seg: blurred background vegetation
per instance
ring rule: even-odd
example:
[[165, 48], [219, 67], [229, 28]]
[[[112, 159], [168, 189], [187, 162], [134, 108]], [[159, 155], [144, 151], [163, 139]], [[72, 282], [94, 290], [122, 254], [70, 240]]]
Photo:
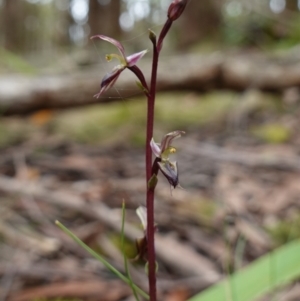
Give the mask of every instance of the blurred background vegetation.
[[[24, 67], [26, 62], [34, 66], [44, 66], [52, 63], [59, 57], [77, 52], [76, 59], [79, 64], [85, 64], [90, 59], [82, 53], [90, 48], [89, 37], [99, 33], [115, 37], [127, 43], [127, 48], [139, 49], [148, 45], [147, 34], [147, 28], [159, 26], [164, 22], [169, 0], [13, 0], [0, 0], [1, 25], [0, 36], [0, 44], [1, 58], [0, 71], [12, 71], [16, 66]], [[249, 47], [264, 50], [288, 48], [297, 45], [300, 37], [300, 27], [299, 0], [257, 0], [253, 1], [239, 0], [229, 0], [197, 1], [190, 1], [184, 15], [176, 23], [168, 38], [167, 53], [179, 51], [208, 51], [231, 47]], [[90, 55], [95, 56], [97, 52], [93, 49]]]

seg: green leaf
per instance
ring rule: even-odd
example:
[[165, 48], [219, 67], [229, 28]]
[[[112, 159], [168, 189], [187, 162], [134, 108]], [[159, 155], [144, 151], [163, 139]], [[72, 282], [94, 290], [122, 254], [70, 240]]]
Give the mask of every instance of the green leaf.
[[131, 282], [137, 292], [146, 299], [149, 300], [149, 295], [146, 293], [144, 291], [134, 284], [125, 276], [121, 273], [113, 266], [101, 256], [89, 247], [74, 234], [62, 224], [58, 221], [56, 221], [55, 224], [69, 236], [84, 249], [91, 255], [99, 261], [109, 270], [122, 280], [129, 285], [130, 285]]
[[263, 256], [252, 263], [247, 267], [233, 274], [232, 276], [228, 277], [219, 283], [212, 286], [187, 301], [252, 301], [262, 296], [275, 290], [278, 286], [282, 286], [291, 282], [300, 276], [300, 240], [296, 240], [279, 248]]

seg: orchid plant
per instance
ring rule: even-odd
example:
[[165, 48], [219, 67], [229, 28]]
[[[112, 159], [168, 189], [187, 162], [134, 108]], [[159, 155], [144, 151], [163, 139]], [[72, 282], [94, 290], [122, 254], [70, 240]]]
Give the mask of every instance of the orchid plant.
[[[157, 182], [158, 182], [157, 175], [159, 171], [166, 177], [172, 188], [180, 187], [178, 177], [178, 173], [177, 162], [170, 160], [169, 155], [177, 151], [171, 144], [173, 140], [180, 137], [185, 132], [177, 130], [167, 134], [163, 138], [160, 144], [154, 142], [153, 136], [155, 100], [156, 94], [157, 71], [159, 56], [163, 46], [163, 41], [170, 29], [173, 22], [179, 18], [187, 5], [188, 0], [173, 0], [170, 5], [168, 10], [167, 19], [157, 39], [157, 37], [153, 31], [149, 30], [149, 37], [152, 43], [153, 49], [152, 67], [150, 85], [148, 86], [143, 73], [136, 64], [148, 52], [146, 50], [126, 56], [124, 47], [120, 42], [110, 37], [99, 35], [93, 36], [92, 39], [97, 38], [112, 44], [118, 49], [119, 54], [110, 54], [105, 57], [108, 62], [114, 59], [118, 60], [119, 64], [103, 77], [100, 87], [100, 91], [94, 96], [98, 98], [106, 91], [114, 85], [123, 70], [128, 69], [134, 73], [138, 79], [139, 84], [147, 98], [147, 120], [145, 156], [146, 160], [146, 186], [147, 190], [146, 197], [146, 207], [141, 207], [136, 210], [141, 220], [144, 228], [145, 237], [137, 242], [138, 247], [143, 254], [139, 254], [147, 260], [150, 301], [157, 301], [156, 278], [156, 270], [155, 239], [154, 239], [156, 227], [154, 220], [154, 194]], [[151, 158], [154, 153], [155, 159]]]

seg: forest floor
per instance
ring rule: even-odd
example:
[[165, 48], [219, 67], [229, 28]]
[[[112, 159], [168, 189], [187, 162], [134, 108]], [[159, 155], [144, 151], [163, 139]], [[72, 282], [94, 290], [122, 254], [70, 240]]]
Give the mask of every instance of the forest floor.
[[[130, 259], [136, 256], [135, 240], [143, 235], [135, 209], [145, 204], [144, 151], [145, 101], [140, 99], [63, 111], [44, 110], [25, 117], [5, 117], [0, 120], [0, 278], [0, 300], [16, 301], [67, 300], [132, 300], [130, 289], [75, 243], [54, 224], [58, 219], [91, 247], [102, 254], [120, 270], [125, 270], [120, 249], [121, 210], [123, 199], [126, 204], [126, 253]], [[249, 90], [243, 93], [215, 92], [209, 94], [181, 93], [166, 93], [158, 95], [155, 140], [159, 141], [167, 132], [178, 129], [186, 131], [186, 135], [174, 142], [177, 152], [174, 156], [179, 165], [181, 189], [171, 191], [166, 179], [160, 176], [155, 198], [155, 220], [158, 226], [157, 238], [158, 282], [159, 299], [166, 301], [186, 300], [229, 273], [238, 270], [274, 248], [300, 236], [300, 94], [294, 89], [282, 96], [262, 93], [256, 90]], [[133, 280], [146, 291], [147, 283], [143, 262], [129, 261]], [[284, 290], [280, 294], [285, 301], [289, 300]]]

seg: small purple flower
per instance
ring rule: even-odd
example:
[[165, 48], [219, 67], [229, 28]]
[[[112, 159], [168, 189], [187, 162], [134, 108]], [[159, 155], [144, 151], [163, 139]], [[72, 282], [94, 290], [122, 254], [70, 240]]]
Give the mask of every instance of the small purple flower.
[[122, 44], [116, 40], [112, 38], [102, 35], [95, 35], [97, 36], [92, 36], [91, 39], [98, 38], [102, 40], [106, 41], [112, 44], [117, 47], [121, 55], [117, 54], [112, 54], [106, 55], [106, 61], [110, 61], [114, 58], [118, 59], [120, 63], [120, 64], [114, 67], [112, 71], [106, 74], [102, 80], [101, 84], [101, 88], [99, 92], [95, 95], [94, 96], [98, 98], [107, 90], [114, 85], [114, 84], [123, 70], [128, 67], [131, 67], [137, 64], [138, 61], [144, 56], [147, 51], [147, 50], [142, 51], [131, 55], [126, 57], [124, 48]]
[[154, 139], [151, 140], [150, 145], [153, 153], [156, 157], [160, 159], [160, 162], [158, 162], [159, 168], [163, 174], [169, 182], [171, 186], [175, 188], [179, 186], [177, 162], [175, 161], [171, 162], [169, 159], [169, 155], [176, 152], [176, 150], [171, 144], [173, 140], [178, 138], [182, 136], [186, 132], [177, 130], [169, 133], [165, 135], [160, 144], [154, 142]]

